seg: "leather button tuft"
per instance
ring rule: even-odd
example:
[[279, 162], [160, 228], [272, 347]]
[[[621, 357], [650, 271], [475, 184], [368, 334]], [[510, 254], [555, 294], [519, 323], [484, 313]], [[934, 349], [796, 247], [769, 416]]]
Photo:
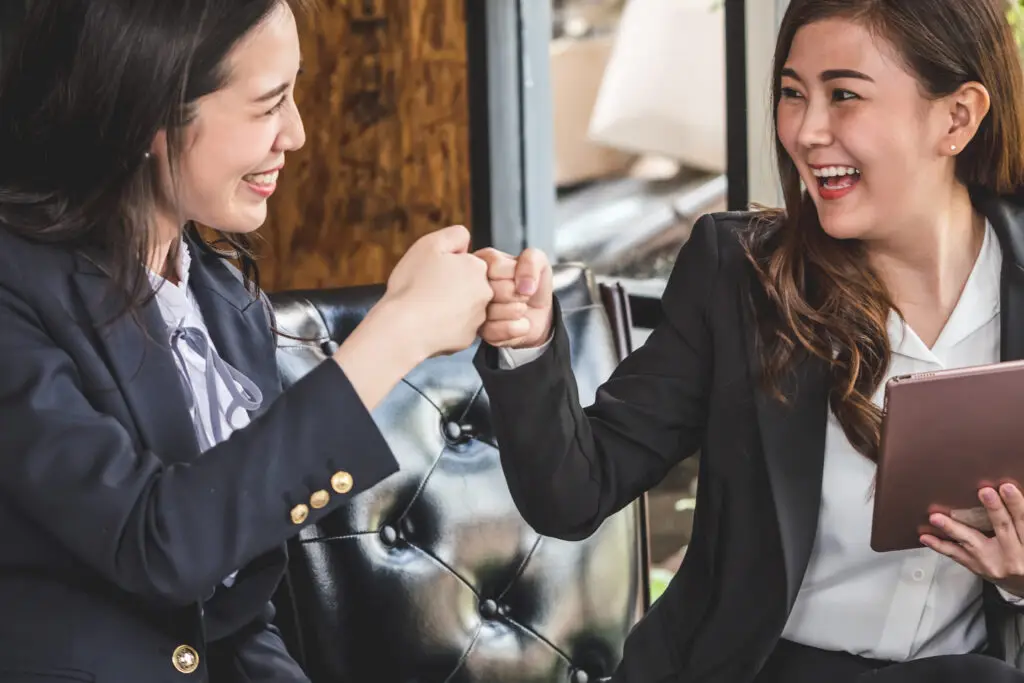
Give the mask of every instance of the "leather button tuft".
[[388, 525], [381, 528], [379, 535], [382, 542], [388, 546], [392, 546], [396, 544], [399, 536], [397, 530], [392, 526]]
[[175, 669], [182, 674], [190, 674], [196, 671], [199, 665], [199, 656], [197, 651], [192, 647], [188, 645], [179, 645], [174, 651], [172, 655], [172, 662]]
[[326, 490], [318, 490], [311, 495], [310, 500], [310, 506], [315, 509], [322, 509], [329, 503], [330, 495]]
[[321, 344], [321, 348], [326, 356], [333, 356], [334, 352], [335, 354], [339, 348], [339, 344], [335, 341], [331, 339], [328, 339]]
[[305, 504], [299, 504], [292, 508], [290, 515], [292, 523], [296, 525], [302, 524], [308, 517], [309, 509]]
[[331, 486], [337, 493], [342, 494], [348, 493], [353, 488], [353, 478], [347, 471], [338, 471], [331, 477]]
[[461, 440], [463, 436], [463, 429], [457, 422], [449, 421], [444, 424], [444, 434], [446, 439], [450, 442], [457, 442]]
[[585, 671], [581, 669], [577, 669], [572, 673], [571, 678], [571, 683], [588, 683], [589, 679], [588, 675]]
[[498, 616], [498, 605], [494, 600], [488, 599], [480, 602], [480, 614], [487, 619], [493, 619]]

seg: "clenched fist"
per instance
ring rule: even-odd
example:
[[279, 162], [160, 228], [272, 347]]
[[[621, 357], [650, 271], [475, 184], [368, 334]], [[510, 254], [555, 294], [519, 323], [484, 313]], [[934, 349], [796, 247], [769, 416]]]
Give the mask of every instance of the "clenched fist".
[[487, 307], [486, 321], [480, 330], [480, 338], [495, 347], [520, 348], [532, 348], [543, 344], [550, 338], [552, 323], [552, 270], [547, 257], [541, 250], [527, 249], [517, 258], [491, 248], [486, 248], [474, 253], [487, 264], [487, 276], [494, 296]]

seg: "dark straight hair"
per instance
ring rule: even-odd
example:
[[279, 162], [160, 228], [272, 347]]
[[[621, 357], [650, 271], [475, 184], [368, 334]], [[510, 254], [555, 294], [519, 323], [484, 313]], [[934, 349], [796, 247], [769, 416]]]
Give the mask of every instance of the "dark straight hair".
[[[296, 9], [305, 4], [297, 0], [33, 0], [0, 68], [0, 225], [30, 240], [60, 244], [100, 256], [100, 264], [128, 295], [125, 311], [133, 313], [153, 295], [145, 271], [152, 245], [152, 217], [159, 198], [158, 169], [145, 158], [158, 131], [166, 130], [172, 177], [182, 150], [183, 132], [193, 118], [195, 101], [227, 84], [226, 58], [235, 45], [283, 2]], [[259, 282], [250, 236], [216, 232], [217, 254], [239, 261], [247, 288], [256, 294]]]
[[[776, 151], [785, 200], [785, 212], [769, 212], [748, 231], [746, 249], [761, 286], [754, 289], [759, 321], [759, 352], [765, 385], [777, 395], [782, 376], [798, 358], [810, 354], [828, 362], [831, 373], [830, 405], [851, 444], [865, 456], [875, 459], [882, 414], [871, 400], [890, 364], [891, 355], [886, 326], [892, 303], [883, 283], [871, 272], [862, 244], [856, 240], [836, 240], [823, 232], [813, 201], [801, 188], [798, 170], [776, 134]], [[782, 72], [796, 34], [804, 26], [824, 19], [839, 18], [857, 22], [895, 47], [906, 68], [916, 76], [921, 90], [929, 98], [946, 97], [968, 82], [980, 82], [990, 92], [990, 109], [972, 140], [956, 158], [956, 178], [973, 192], [1018, 198], [1024, 185], [1024, 82], [1018, 49], [1006, 15], [1007, 0], [791, 0], [782, 22], [774, 57], [773, 78], [773, 106], [777, 131]]]

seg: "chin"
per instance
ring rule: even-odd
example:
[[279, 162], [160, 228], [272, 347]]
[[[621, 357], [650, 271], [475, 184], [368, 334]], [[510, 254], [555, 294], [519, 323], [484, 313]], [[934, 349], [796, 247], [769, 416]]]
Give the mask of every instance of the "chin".
[[236, 212], [225, 220], [218, 223], [214, 223], [219, 231], [226, 233], [237, 234], [244, 234], [251, 233], [262, 227], [266, 220], [267, 216], [265, 204], [262, 210], [252, 210]]
[[819, 215], [820, 224], [824, 232], [831, 237], [838, 240], [858, 239], [862, 239], [866, 236], [868, 223], [853, 216], [823, 216]]

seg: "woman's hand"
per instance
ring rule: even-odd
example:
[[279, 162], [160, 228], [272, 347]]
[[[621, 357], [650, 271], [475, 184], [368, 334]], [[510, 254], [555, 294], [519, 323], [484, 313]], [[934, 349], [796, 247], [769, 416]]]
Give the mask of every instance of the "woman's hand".
[[386, 293], [334, 354], [334, 359], [342, 368], [365, 406], [372, 411], [391, 389], [414, 367], [428, 358], [465, 349], [476, 340], [478, 330], [485, 322], [488, 304], [493, 296], [485, 263], [469, 252], [470, 234], [464, 227], [454, 226], [430, 233], [415, 242], [395, 267], [388, 280]]
[[486, 248], [475, 253], [487, 266], [487, 274], [494, 296], [487, 308], [486, 321], [479, 333], [483, 340], [495, 347], [528, 348], [540, 346], [548, 340], [551, 334], [553, 293], [552, 272], [547, 256], [540, 250], [528, 248], [517, 258], [491, 248]]
[[990, 537], [975, 529], [941, 514], [932, 514], [929, 522], [953, 540], [943, 540], [928, 534], [921, 536], [921, 543], [948, 557], [1005, 591], [1024, 598], [1024, 508], [1024, 496], [1018, 488], [1010, 484], [1003, 484], [998, 492], [990, 487], [979, 490], [979, 499], [986, 510], [995, 533], [995, 537]]
[[420, 348], [423, 359], [468, 348], [476, 339], [479, 328], [483, 325], [493, 293], [487, 277], [487, 266], [469, 252], [470, 232], [463, 226], [452, 226], [426, 235], [415, 242], [395, 267], [388, 280], [386, 293], [381, 303], [390, 310], [395, 321], [395, 333], [404, 335], [404, 342]]

